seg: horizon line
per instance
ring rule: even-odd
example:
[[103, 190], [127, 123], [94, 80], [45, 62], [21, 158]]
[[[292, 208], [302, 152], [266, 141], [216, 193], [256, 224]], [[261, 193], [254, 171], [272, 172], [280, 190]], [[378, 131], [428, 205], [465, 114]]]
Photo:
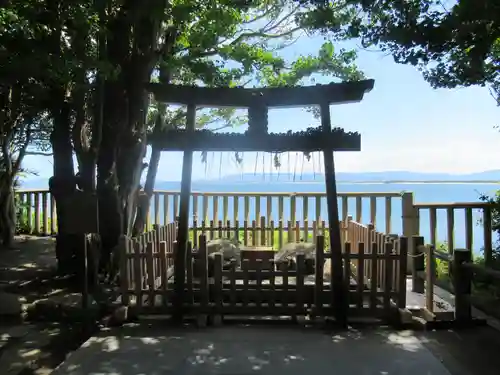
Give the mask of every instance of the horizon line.
[[[421, 184], [484, 184], [500, 185], [500, 181], [496, 180], [425, 180], [419, 180], [411, 181], [399, 180], [378, 181], [375, 180], [371, 181], [335, 181], [341, 184], [366, 185], [381, 185], [386, 184], [388, 185]], [[16, 192], [45, 191], [49, 191], [48, 187], [36, 187], [24, 188], [15, 189]], [[324, 183], [324, 181], [273, 181], [277, 182], [294, 184], [307, 183]], [[182, 181], [175, 181], [162, 181], [160, 182], [175, 183], [179, 183]], [[225, 183], [222, 181], [212, 181], [218, 183]], [[155, 189], [155, 191], [163, 191], [163, 189]], [[240, 181], [247, 183], [252, 181]], [[200, 180], [200, 182], [208, 182], [206, 181]]]

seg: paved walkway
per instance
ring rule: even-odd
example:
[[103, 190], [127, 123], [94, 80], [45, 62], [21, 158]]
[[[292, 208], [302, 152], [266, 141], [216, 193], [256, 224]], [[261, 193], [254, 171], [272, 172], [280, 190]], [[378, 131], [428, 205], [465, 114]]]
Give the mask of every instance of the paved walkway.
[[380, 330], [361, 331], [353, 330], [343, 333], [325, 333], [317, 330], [294, 327], [261, 327], [229, 326], [217, 328], [196, 329], [192, 328], [179, 329], [142, 325], [103, 332], [90, 340], [74, 353], [52, 375], [88, 375], [92, 374], [109, 375], [113, 374], [128, 375], [146, 374], [151, 375], [177, 375], [216, 374], [239, 375], [260, 374], [287, 375], [356, 374], [447, 375], [451, 374], [437, 358], [431, 354], [410, 331], [392, 332]]

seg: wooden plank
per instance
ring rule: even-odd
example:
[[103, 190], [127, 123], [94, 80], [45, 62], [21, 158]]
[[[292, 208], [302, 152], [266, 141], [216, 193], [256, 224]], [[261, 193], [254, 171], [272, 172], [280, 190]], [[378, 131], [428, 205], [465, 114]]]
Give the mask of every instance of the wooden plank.
[[[243, 289], [237, 289], [235, 294], [231, 289], [226, 288], [224, 283], [222, 286], [211, 283], [209, 288], [211, 297], [208, 305], [203, 304], [204, 292], [200, 289], [194, 289], [194, 303], [185, 303], [184, 306], [194, 306], [198, 305], [199, 309], [204, 313], [216, 302], [220, 304], [221, 298], [224, 305], [237, 305], [242, 306], [255, 304], [256, 305], [269, 306], [274, 304], [276, 307], [281, 306], [288, 306], [292, 310], [298, 305], [314, 304], [315, 293], [313, 288], [304, 286], [300, 297], [297, 288], [291, 288], [274, 293], [274, 291], [269, 289], [261, 290], [257, 288]], [[354, 290], [348, 294], [350, 308], [357, 308], [357, 292]], [[363, 294], [364, 302], [361, 309], [370, 310], [369, 302], [370, 292], [366, 290]], [[320, 305], [320, 309], [330, 305], [327, 297], [332, 294], [330, 290], [325, 289], [323, 293], [323, 299], [324, 303]], [[169, 290], [167, 296], [171, 298], [174, 294], [174, 290]], [[380, 291], [377, 294], [377, 298], [383, 298], [384, 292]], [[395, 296], [395, 292], [390, 295]]]
[[142, 249], [142, 245], [138, 242], [134, 241], [133, 245], [133, 249], [135, 257], [133, 262], [134, 272], [134, 283], [136, 300], [136, 304], [139, 309], [142, 307], [142, 301], [143, 303], [142, 294], [143, 273], [142, 264], [142, 259], [140, 255]]
[[206, 236], [201, 235], [199, 239], [200, 247], [198, 251], [197, 259], [200, 263], [200, 278], [199, 276], [200, 283], [200, 287], [202, 295], [202, 310], [207, 308], [209, 301], [208, 278], [208, 256], [206, 242]]
[[305, 298], [304, 287], [304, 283], [305, 261], [305, 254], [299, 254], [296, 259], [297, 265], [296, 293], [295, 298], [295, 308], [299, 311], [304, 309]]
[[[215, 288], [214, 289], [214, 293], [212, 294], [216, 311], [218, 316], [222, 313], [223, 307], [223, 296], [222, 289], [223, 291], [222, 274], [222, 269], [223, 265], [222, 254], [215, 254], [214, 261], [214, 284]], [[220, 320], [219, 316], [216, 320]]]
[[359, 258], [357, 267], [356, 271], [357, 279], [357, 290], [358, 296], [357, 307], [358, 309], [362, 308], [363, 301], [362, 296], [363, 291], [365, 282], [365, 244], [366, 243], [362, 242], [357, 244], [358, 248], [358, 252]]
[[[335, 169], [333, 149], [329, 147], [324, 147], [323, 152], [325, 171], [325, 178], [328, 210], [328, 218], [330, 225], [330, 236], [329, 236], [332, 270], [331, 278], [333, 295], [332, 299], [335, 310], [335, 317], [338, 323], [342, 326], [346, 326], [347, 322], [346, 302], [346, 298], [343, 285], [342, 270], [342, 255], [341, 236], [339, 222], [338, 198], [335, 174]], [[323, 101], [320, 106], [321, 118], [321, 127], [326, 136], [331, 130], [330, 106]]]
[[166, 255], [167, 249], [167, 244], [165, 241], [161, 241], [159, 245], [160, 247], [160, 275], [162, 279], [161, 290], [162, 288], [162, 305], [165, 306], [167, 305], [167, 288], [168, 284], [167, 271], [167, 253]]
[[[305, 308], [297, 311], [295, 307], [293, 308], [285, 306], [276, 306], [272, 307], [264, 305], [259, 307], [255, 305], [249, 305], [244, 307], [240, 305], [231, 306], [224, 303], [222, 313], [225, 315], [229, 315], [249, 317], [263, 317], [266, 319], [270, 317], [278, 317], [281, 319], [288, 316], [302, 314], [308, 311]], [[386, 320], [385, 311], [382, 309], [378, 309], [373, 312], [367, 309], [363, 309], [359, 310], [351, 306], [348, 310], [349, 321], [355, 322], [359, 318], [365, 318], [361, 321], [365, 321], [368, 319], [371, 321]], [[143, 314], [160, 314], [163, 316], [167, 316], [172, 312], [172, 308], [170, 305], [167, 309], [156, 307], [149, 308], [145, 307], [141, 310]], [[332, 316], [333, 310], [332, 308], [324, 305], [325, 316]], [[185, 308], [190, 308], [194, 310], [200, 309], [198, 304], [193, 306], [185, 306]], [[208, 311], [209, 313], [215, 310], [215, 307], [211, 306]]]
[[148, 242], [146, 246], [146, 253], [147, 257], [146, 266], [146, 272], [148, 285], [149, 299], [148, 297], [149, 304], [154, 304], [155, 278], [155, 274], [153, 252], [154, 242]]
[[[384, 294], [383, 301], [384, 308], [388, 314], [390, 313], [389, 309], [391, 308], [391, 296], [393, 288], [392, 281], [393, 283], [393, 268], [394, 262], [391, 258], [385, 260], [384, 278], [383, 289]], [[390, 255], [393, 251], [394, 244], [390, 242], [386, 242], [384, 245], [385, 256]]]
[[[322, 301], [323, 293], [324, 276], [325, 258], [324, 247], [325, 245], [324, 236], [322, 235], [316, 237], [316, 251], [315, 274], [315, 297], [314, 301], [315, 309], [315, 314], [320, 316], [321, 312], [319, 310], [322, 305], [323, 307], [323, 299]], [[327, 260], [329, 270], [331, 270], [330, 259]]]
[[371, 91], [374, 86], [374, 80], [364, 80], [355, 82], [331, 83], [323, 85], [290, 87], [258, 88], [236, 88], [222, 87], [214, 88], [152, 83], [148, 85], [149, 91], [153, 93], [157, 101], [173, 104], [204, 106], [247, 108], [252, 107], [257, 103], [269, 107], [291, 107], [317, 105], [322, 103], [329, 104], [333, 103], [337, 104], [361, 101], [365, 93]]

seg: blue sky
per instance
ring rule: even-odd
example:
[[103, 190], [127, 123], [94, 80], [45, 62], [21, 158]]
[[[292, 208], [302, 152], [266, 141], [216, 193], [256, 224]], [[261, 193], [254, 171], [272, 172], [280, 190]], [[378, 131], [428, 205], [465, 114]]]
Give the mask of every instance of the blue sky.
[[[434, 90], [423, 79], [421, 75], [414, 67], [396, 64], [391, 57], [375, 51], [359, 51], [358, 65], [365, 73], [367, 77], [375, 79], [375, 87], [361, 103], [331, 106], [332, 124], [350, 131], [359, 131], [362, 136], [362, 152], [335, 153], [338, 171], [350, 172], [398, 170], [458, 173], [467, 173], [500, 168], [500, 133], [493, 127], [500, 124], [500, 111], [486, 88], [475, 87], [451, 90], [442, 89]], [[254, 172], [257, 157], [257, 173], [269, 172], [271, 168], [270, 155], [258, 154], [245, 153], [243, 165], [237, 166], [231, 153], [209, 155], [207, 168], [202, 164], [199, 155], [194, 156], [193, 179], [217, 178], [221, 175]], [[301, 109], [279, 109], [270, 112], [269, 130], [273, 132], [302, 129], [319, 124], [312, 115]], [[182, 153], [163, 153], [157, 180], [179, 180], [181, 175]], [[314, 162], [303, 162], [303, 156], [292, 153], [288, 164], [288, 155], [282, 157], [282, 172], [291, 171], [296, 167], [305, 172], [322, 172], [320, 155], [313, 156]], [[315, 54], [324, 38], [303, 38], [283, 53], [287, 59], [302, 54]], [[49, 177], [52, 173], [51, 157], [26, 157], [25, 167], [38, 171], [41, 177]], [[317, 81], [329, 82], [329, 78]]]

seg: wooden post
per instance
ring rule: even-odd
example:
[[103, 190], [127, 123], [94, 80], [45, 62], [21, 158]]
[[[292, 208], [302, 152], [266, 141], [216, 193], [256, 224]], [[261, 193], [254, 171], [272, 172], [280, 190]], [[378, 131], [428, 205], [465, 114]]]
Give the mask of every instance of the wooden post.
[[[322, 296], [323, 298], [324, 276], [325, 257], [324, 248], [324, 235], [318, 235], [315, 240], [316, 240], [316, 244], [315, 273], [315, 286], [314, 288], [315, 292], [314, 299], [315, 309], [314, 313], [316, 316], [322, 314], [323, 304]], [[330, 268], [331, 260], [326, 262]]]
[[434, 295], [435, 275], [436, 271], [435, 254], [435, 250], [433, 245], [429, 245], [425, 247], [426, 253], [427, 261], [425, 265], [426, 273], [425, 285], [426, 289], [426, 308], [430, 311], [428, 312], [434, 313]]
[[[402, 195], [402, 231], [403, 236], [410, 238], [414, 236], [419, 234], [419, 213], [418, 209], [414, 206], [414, 197], [412, 192], [404, 192]], [[409, 250], [408, 269], [411, 270], [412, 268], [413, 259], [410, 254], [413, 254], [412, 246], [414, 245], [412, 240], [409, 245]]]
[[[332, 149], [323, 149], [327, 201], [330, 236], [329, 235], [332, 269], [332, 273], [331, 278], [335, 317], [338, 323], [342, 326], [347, 326], [347, 314], [348, 310], [347, 289], [349, 287], [344, 285], [342, 261], [342, 249], [338, 211], [337, 193], [335, 173], [334, 158]], [[330, 109], [328, 103], [320, 104], [321, 119], [322, 129], [325, 134], [331, 132], [331, 126]]]
[[421, 248], [424, 244], [424, 238], [419, 236], [413, 236], [412, 239], [410, 249], [412, 255], [408, 258], [413, 261], [409, 262], [411, 264], [412, 276], [412, 291], [416, 293], [425, 293], [425, 280], [421, 277], [422, 273], [421, 271], [425, 271], [425, 262], [424, 253]]
[[[182, 177], [180, 197], [180, 202], [177, 238], [177, 245], [175, 249], [174, 260], [174, 277], [175, 293], [173, 315], [173, 320], [178, 323], [181, 323], [183, 319], [183, 306], [185, 287], [185, 275], [186, 257], [189, 235], [189, 210], [191, 191], [192, 167], [193, 151], [184, 151], [183, 158]], [[189, 104], [187, 110], [187, 116], [186, 131], [190, 132], [194, 132], [195, 128], [196, 112], [196, 108], [194, 104]]]
[[398, 242], [400, 259], [399, 259], [398, 290], [399, 295], [398, 298], [398, 306], [401, 310], [406, 308], [406, 298], [407, 290], [406, 292], [407, 271], [408, 249], [408, 240], [405, 236], [400, 237]]
[[463, 265], [472, 262], [472, 254], [471, 250], [465, 249], [455, 249], [453, 255], [453, 282], [455, 294], [455, 320], [460, 323], [468, 322], [472, 319], [471, 306], [471, 283], [472, 279], [471, 270]]

